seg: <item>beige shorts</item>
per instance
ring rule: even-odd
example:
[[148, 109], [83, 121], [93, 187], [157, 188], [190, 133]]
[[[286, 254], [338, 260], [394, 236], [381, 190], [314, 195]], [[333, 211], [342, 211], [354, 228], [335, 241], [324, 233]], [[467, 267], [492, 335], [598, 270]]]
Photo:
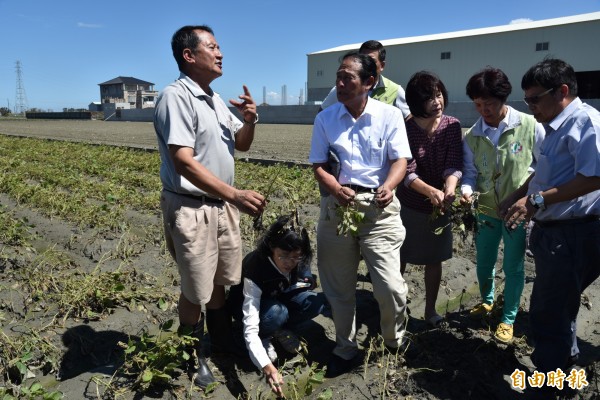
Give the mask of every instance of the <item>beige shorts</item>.
[[210, 299], [215, 285], [234, 285], [239, 283], [241, 278], [242, 246], [239, 225], [240, 218], [239, 211], [236, 207], [226, 202], [222, 204], [215, 204], [203, 201], [195, 198], [187, 197], [163, 190], [161, 194], [161, 206], [163, 214], [164, 229], [167, 248], [177, 263], [181, 280], [181, 291], [187, 300], [195, 304], [205, 305]]

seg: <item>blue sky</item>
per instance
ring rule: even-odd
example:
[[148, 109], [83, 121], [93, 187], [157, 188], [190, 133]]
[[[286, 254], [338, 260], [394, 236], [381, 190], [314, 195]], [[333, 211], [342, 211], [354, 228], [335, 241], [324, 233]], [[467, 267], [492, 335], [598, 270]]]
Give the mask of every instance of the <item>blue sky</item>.
[[20, 59], [24, 87], [29, 107], [59, 111], [65, 107], [86, 108], [91, 101], [99, 101], [99, 84], [119, 76], [131, 76], [154, 83], [158, 91], [178, 77], [178, 71], [170, 49], [170, 39], [175, 30], [186, 24], [206, 24], [212, 27], [224, 55], [224, 75], [211, 86], [227, 100], [242, 94], [242, 84], [247, 84], [257, 103], [263, 101], [263, 86], [268, 90], [267, 103], [281, 104], [281, 87], [287, 85], [288, 104], [297, 104], [300, 93], [305, 88], [307, 53], [370, 39], [379, 40], [504, 25], [520, 19], [538, 20], [600, 11], [600, 0], [521, 0], [487, 1], [483, 0], [425, 1], [404, 0], [356, 1], [301, 0], [297, 1], [256, 0], [246, 2], [230, 0], [113, 1], [67, 0], [0, 0], [0, 108], [9, 105], [13, 109], [16, 96], [16, 61]]

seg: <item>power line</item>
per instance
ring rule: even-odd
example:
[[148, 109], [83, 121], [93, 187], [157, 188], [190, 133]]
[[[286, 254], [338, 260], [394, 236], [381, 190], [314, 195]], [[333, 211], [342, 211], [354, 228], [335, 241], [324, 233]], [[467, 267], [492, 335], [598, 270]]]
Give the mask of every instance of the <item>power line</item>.
[[17, 60], [16, 63], [16, 88], [15, 111], [14, 109], [15, 114], [21, 114], [25, 113], [28, 109], [27, 98], [23, 82], [21, 61]]

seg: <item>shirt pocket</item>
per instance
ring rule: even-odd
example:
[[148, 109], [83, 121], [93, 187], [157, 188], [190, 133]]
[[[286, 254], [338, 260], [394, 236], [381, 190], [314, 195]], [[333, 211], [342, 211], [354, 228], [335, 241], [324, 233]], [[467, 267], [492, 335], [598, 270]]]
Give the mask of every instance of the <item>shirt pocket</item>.
[[382, 165], [384, 157], [384, 152], [385, 144], [382, 139], [372, 138], [369, 141], [369, 161], [372, 166], [378, 166]]
[[541, 154], [536, 166], [535, 174], [536, 180], [542, 187], [547, 188], [553, 187], [558, 183], [565, 180], [568, 177], [574, 176], [573, 167], [574, 169], [574, 161], [572, 157], [569, 153], [562, 153], [558, 154], [546, 155]]

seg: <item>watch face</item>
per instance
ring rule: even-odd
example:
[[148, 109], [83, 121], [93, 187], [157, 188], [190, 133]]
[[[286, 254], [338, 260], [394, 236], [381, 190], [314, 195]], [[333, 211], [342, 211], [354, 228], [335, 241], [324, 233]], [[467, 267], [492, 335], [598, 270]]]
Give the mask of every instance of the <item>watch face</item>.
[[539, 209], [544, 202], [543, 197], [538, 194], [532, 194], [529, 199], [531, 204], [537, 209]]
[[544, 200], [543, 202], [543, 197], [538, 194], [534, 197], [536, 204], [540, 205], [543, 204]]

